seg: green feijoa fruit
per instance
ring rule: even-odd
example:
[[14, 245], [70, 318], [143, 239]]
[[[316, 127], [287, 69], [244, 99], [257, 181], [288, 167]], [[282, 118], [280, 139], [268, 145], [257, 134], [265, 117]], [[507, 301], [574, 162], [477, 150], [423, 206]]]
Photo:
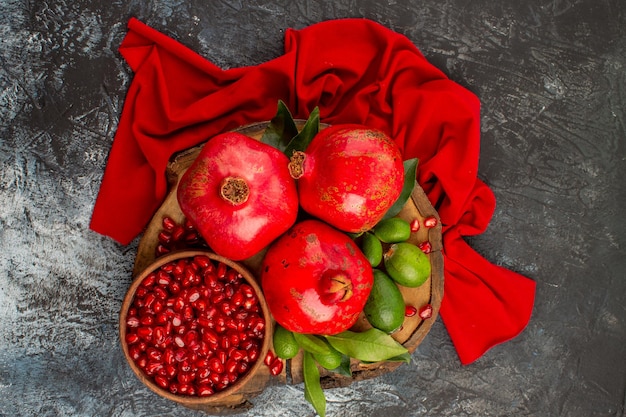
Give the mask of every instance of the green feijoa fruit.
[[363, 236], [361, 245], [362, 251], [372, 266], [375, 267], [381, 263], [383, 255], [383, 250], [381, 241], [372, 233], [366, 232]]
[[429, 258], [421, 249], [414, 245], [406, 242], [392, 244], [389, 249], [384, 255], [384, 263], [386, 271], [391, 278], [399, 284], [408, 287], [417, 287], [421, 285], [430, 277], [431, 271], [431, 266]]
[[294, 357], [300, 351], [300, 347], [295, 338], [293, 333], [278, 324], [276, 324], [274, 332], [273, 339], [274, 350], [277, 356], [283, 359], [290, 359]]
[[373, 229], [374, 234], [383, 242], [388, 243], [392, 243], [403, 242], [410, 238], [411, 231], [410, 224], [403, 219], [396, 217], [391, 218], [380, 221]]
[[403, 297], [396, 283], [386, 274], [380, 270], [374, 269], [374, 282], [370, 294], [363, 310], [368, 322], [374, 327], [387, 333], [391, 333], [396, 330], [402, 325], [404, 320], [405, 306]]

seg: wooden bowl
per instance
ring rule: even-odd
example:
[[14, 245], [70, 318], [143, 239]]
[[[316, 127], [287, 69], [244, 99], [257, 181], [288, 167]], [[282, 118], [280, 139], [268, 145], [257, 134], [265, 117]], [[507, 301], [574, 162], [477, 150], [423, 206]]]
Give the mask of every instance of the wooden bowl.
[[[130, 287], [124, 299], [119, 316], [119, 333], [121, 345], [125, 356], [131, 368], [137, 377], [151, 390], [160, 396], [176, 402], [189, 408], [207, 411], [214, 411], [214, 407], [222, 407], [231, 405], [233, 398], [237, 397], [239, 392], [252, 380], [264, 364], [264, 359], [270, 347], [273, 331], [273, 325], [270, 314], [261, 289], [250, 272], [240, 264], [215, 254], [207, 250], [185, 250], [168, 254], [158, 258], [137, 275]], [[132, 358], [129, 349], [129, 345], [126, 341], [128, 313], [137, 292], [145, 278], [165, 265], [183, 259], [192, 258], [199, 255], [203, 255], [209, 258], [216, 267], [218, 263], [222, 263], [240, 273], [244, 282], [254, 289], [260, 308], [260, 313], [265, 320], [265, 325], [262, 341], [257, 358], [243, 375], [236, 381], [222, 390], [205, 397], [175, 394], [157, 385], [152, 377], [148, 376], [137, 364]]]

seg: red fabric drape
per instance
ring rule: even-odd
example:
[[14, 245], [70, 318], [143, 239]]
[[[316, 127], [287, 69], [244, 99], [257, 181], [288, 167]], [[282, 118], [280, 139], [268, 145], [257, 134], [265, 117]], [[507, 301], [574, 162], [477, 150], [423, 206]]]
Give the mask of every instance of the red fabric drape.
[[415, 46], [405, 37], [369, 20], [347, 19], [322, 22], [300, 30], [286, 30], [284, 55], [259, 65], [222, 70], [181, 44], [132, 18], [120, 51], [134, 72], [93, 213], [91, 228], [126, 245], [143, 230], [168, 190], [164, 174], [169, 157], [175, 152], [195, 145], [218, 133], [245, 124], [273, 118], [279, 98], [284, 101], [297, 118], [306, 118], [315, 106], [319, 106], [322, 121], [332, 124], [359, 123], [380, 129], [394, 137], [406, 158], [419, 157], [418, 180], [441, 217], [444, 234], [445, 287], [441, 315], [463, 364], [471, 363], [492, 346], [516, 336], [527, 324], [533, 307], [535, 287], [534, 281], [490, 263], [470, 248], [462, 237], [484, 232], [495, 209], [495, 199], [490, 189], [477, 178], [480, 139], [479, 120], [479, 101], [476, 96], [452, 81], [426, 60]]

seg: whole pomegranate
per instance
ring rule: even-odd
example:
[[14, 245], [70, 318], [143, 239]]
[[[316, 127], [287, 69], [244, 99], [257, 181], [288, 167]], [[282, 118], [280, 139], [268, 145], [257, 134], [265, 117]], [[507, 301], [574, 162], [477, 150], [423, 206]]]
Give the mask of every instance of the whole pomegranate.
[[348, 329], [355, 323], [367, 300], [373, 284], [373, 271], [368, 261], [352, 240], [345, 234], [318, 220], [306, 220], [296, 224], [269, 247], [262, 264], [261, 275], [261, 284], [270, 311], [277, 322], [288, 330], [299, 333], [333, 335]]
[[298, 210], [298, 198], [295, 182], [290, 176], [287, 166], [289, 161], [285, 155], [276, 149], [237, 132], [230, 132], [215, 136], [204, 145], [198, 156], [180, 180], [177, 193], [178, 203], [183, 213], [193, 224], [212, 250], [218, 254], [233, 260], [246, 259], [257, 253], [294, 224]]
[[300, 206], [307, 212], [341, 230], [358, 233], [371, 229], [384, 215], [397, 199], [402, 191], [404, 180], [404, 170], [402, 156], [396, 144], [383, 132], [359, 125], [333, 125], [317, 134], [304, 152], [294, 152], [289, 165], [291, 176], [298, 180], [298, 190]]

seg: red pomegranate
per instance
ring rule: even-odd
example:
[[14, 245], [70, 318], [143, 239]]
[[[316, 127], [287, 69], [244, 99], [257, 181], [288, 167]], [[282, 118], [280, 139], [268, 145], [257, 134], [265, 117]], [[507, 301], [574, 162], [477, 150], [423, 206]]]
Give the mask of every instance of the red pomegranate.
[[261, 277], [262, 288], [271, 313], [277, 322], [288, 330], [299, 333], [333, 335], [348, 329], [355, 323], [369, 296], [373, 282], [373, 271], [367, 260], [352, 240], [343, 233], [318, 220], [306, 220], [296, 224], [269, 247], [262, 264]]
[[246, 259], [257, 253], [293, 225], [296, 219], [298, 208], [298, 200], [296, 186], [288, 171], [288, 158], [276, 149], [240, 133], [230, 132], [215, 136], [204, 145], [199, 155], [180, 180], [177, 193], [178, 202], [183, 213], [192, 223], [213, 251], [232, 260]]
[[402, 156], [396, 144], [383, 132], [359, 125], [336, 125], [323, 130], [315, 136], [304, 152], [294, 152], [289, 166], [292, 177], [298, 180], [298, 190], [300, 206], [307, 212], [341, 230], [349, 232], [362, 232], [370, 229], [379, 221], [400, 195], [404, 180], [404, 170]]

